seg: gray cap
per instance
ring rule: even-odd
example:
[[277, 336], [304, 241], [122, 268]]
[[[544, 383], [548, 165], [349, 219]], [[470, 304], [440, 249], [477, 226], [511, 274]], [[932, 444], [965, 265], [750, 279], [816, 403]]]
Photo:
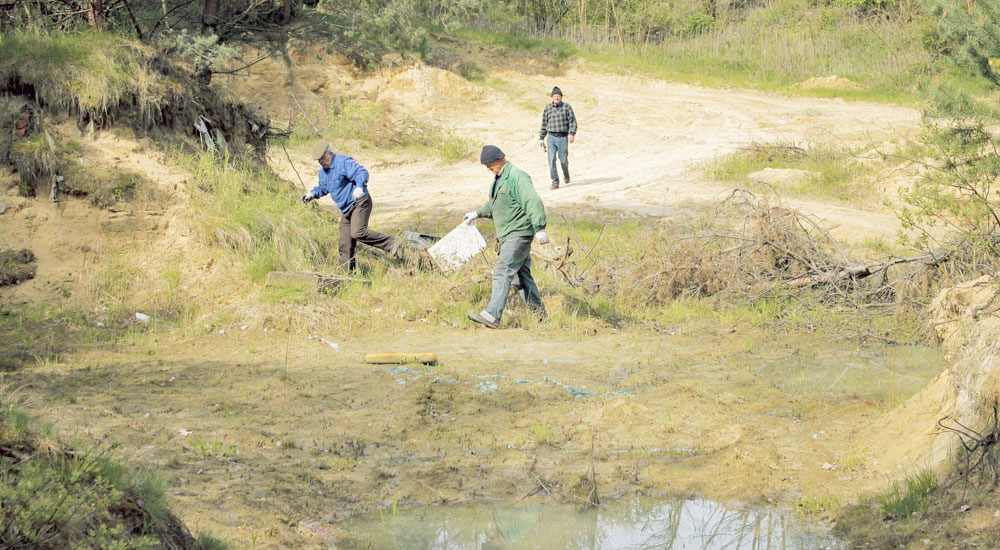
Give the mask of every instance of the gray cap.
[[312, 158], [318, 160], [324, 156], [330, 149], [329, 143], [322, 141], [316, 141], [312, 146], [311, 150], [311, 154]]
[[482, 164], [486, 164], [506, 158], [504, 154], [497, 146], [491, 145], [485, 145], [482, 150], [480, 159]]

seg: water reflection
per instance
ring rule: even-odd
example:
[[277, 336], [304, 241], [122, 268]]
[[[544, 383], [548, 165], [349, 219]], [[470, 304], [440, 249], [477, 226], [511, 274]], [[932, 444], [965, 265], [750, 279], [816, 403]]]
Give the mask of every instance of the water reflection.
[[636, 497], [621, 500], [593, 511], [579, 511], [572, 506], [553, 504], [529, 506], [506, 506], [489, 504], [412, 508], [397, 512], [383, 511], [350, 520], [342, 526], [351, 533], [342, 548], [457, 550], [525, 550], [562, 548], [578, 550], [631, 549], [683, 549], [766, 550], [831, 549], [842, 547], [831, 538], [806, 531], [785, 515], [751, 510], [735, 510], [706, 500], [667, 500]]

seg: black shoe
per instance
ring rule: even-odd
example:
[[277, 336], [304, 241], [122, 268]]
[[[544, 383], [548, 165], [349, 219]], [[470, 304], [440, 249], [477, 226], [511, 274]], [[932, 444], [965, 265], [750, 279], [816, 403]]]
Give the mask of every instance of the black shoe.
[[564, 179], [564, 185], [569, 185], [570, 183], [570, 178], [571, 177], [567, 176]]
[[559, 182], [557, 181], [553, 181], [550, 188], [554, 190], [559, 188]]
[[487, 318], [478, 313], [472, 312], [468, 312], [468, 318], [473, 321], [481, 324], [489, 328], [494, 329], [500, 328], [498, 323], [489, 321]]

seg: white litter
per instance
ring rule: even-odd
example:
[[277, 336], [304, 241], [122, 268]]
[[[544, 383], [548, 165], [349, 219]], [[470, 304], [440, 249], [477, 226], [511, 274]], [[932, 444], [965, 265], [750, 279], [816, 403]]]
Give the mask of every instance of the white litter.
[[135, 312], [135, 317], [139, 322], [144, 323], [148, 323], [150, 320], [150, 316], [147, 315], [139, 312]]
[[470, 224], [461, 223], [446, 236], [429, 248], [428, 252], [439, 269], [446, 274], [456, 271], [472, 258], [486, 248], [486, 243], [478, 229]]
[[340, 350], [339, 344], [335, 343], [329, 341], [324, 338], [320, 337], [320, 341], [328, 345], [336, 351]]
[[192, 432], [183, 428], [178, 430], [179, 434], [183, 437], [185, 437], [189, 436]]

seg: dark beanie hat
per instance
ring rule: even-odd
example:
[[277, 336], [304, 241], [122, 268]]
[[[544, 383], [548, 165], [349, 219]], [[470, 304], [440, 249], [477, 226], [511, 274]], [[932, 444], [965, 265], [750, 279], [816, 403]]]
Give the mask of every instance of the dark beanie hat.
[[491, 145], [485, 145], [482, 150], [480, 159], [482, 164], [486, 164], [506, 158], [504, 154], [497, 146]]
[[562, 91], [561, 90], [557, 85], [556, 87], [554, 87], [550, 95], [563, 95]]

